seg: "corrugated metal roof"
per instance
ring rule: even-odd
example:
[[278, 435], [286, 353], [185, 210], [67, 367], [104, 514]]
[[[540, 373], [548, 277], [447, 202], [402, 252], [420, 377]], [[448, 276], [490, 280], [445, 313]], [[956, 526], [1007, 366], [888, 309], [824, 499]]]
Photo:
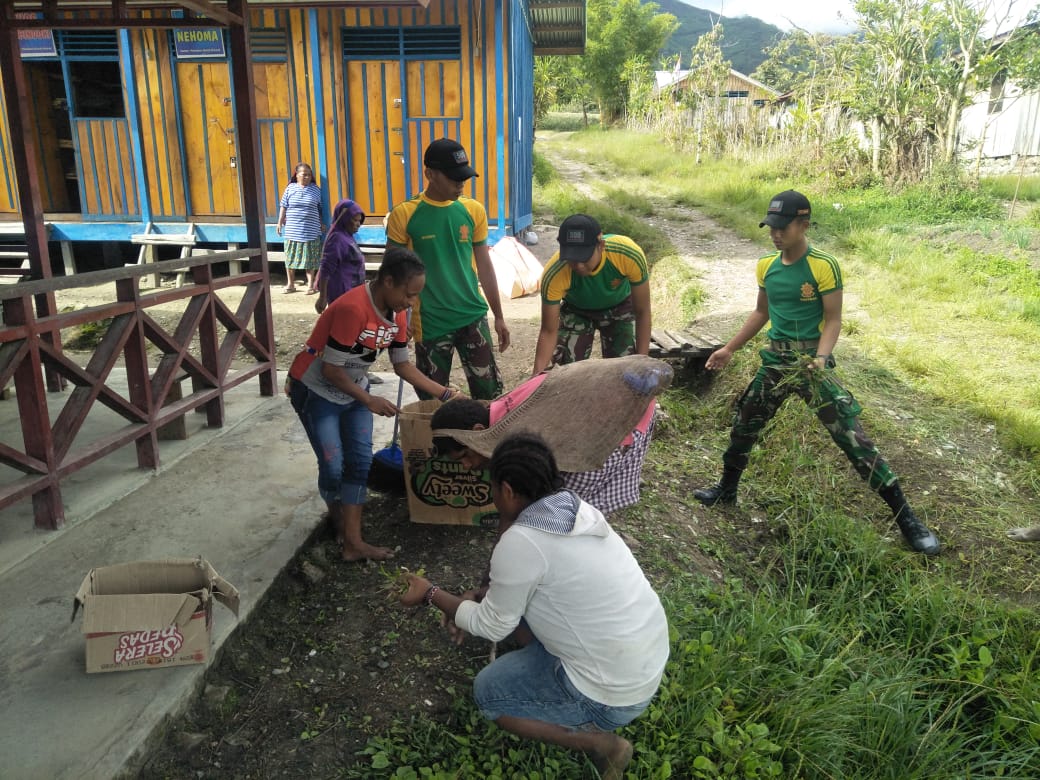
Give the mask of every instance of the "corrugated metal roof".
[[586, 40], [586, 14], [587, 4], [585, 0], [529, 0], [529, 17], [535, 56], [552, 55], [584, 55]]

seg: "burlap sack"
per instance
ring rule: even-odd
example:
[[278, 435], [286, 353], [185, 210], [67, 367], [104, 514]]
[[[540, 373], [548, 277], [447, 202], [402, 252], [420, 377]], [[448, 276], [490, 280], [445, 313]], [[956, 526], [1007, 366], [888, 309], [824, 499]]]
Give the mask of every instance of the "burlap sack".
[[551, 448], [561, 471], [578, 472], [598, 469], [641, 419], [650, 401], [670, 386], [674, 372], [667, 363], [641, 354], [621, 358], [589, 360], [556, 367], [525, 401], [488, 429], [473, 431], [446, 429], [432, 431], [434, 436], [448, 436], [489, 458], [497, 444], [510, 434], [522, 431], [540, 435]]

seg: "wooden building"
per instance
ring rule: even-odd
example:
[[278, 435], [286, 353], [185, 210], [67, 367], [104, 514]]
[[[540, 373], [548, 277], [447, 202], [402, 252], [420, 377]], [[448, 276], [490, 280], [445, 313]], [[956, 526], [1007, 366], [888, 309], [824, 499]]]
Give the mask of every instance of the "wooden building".
[[[731, 103], [747, 104], [758, 108], [765, 107], [777, 99], [780, 95], [776, 90], [736, 70], [730, 69], [725, 81], [720, 87], [718, 97]], [[689, 90], [692, 71], [688, 70], [655, 71], [656, 87], [657, 92], [666, 90], [677, 98]]]
[[[447, 135], [463, 143], [480, 175], [469, 183], [467, 193], [486, 205], [493, 237], [514, 234], [530, 224], [533, 133], [533, 56], [584, 51], [585, 3], [542, 0], [352, 0], [324, 1], [248, 0], [248, 35], [259, 140], [259, 174], [267, 241], [280, 243], [274, 229], [280, 196], [297, 162], [311, 162], [328, 209], [340, 198], [353, 197], [370, 216], [360, 237], [363, 243], [383, 244], [382, 215], [423, 188], [422, 150], [430, 140]], [[45, 223], [50, 241], [127, 241], [146, 233], [191, 234], [200, 243], [239, 244], [245, 241], [239, 174], [239, 142], [226, 27], [201, 27], [190, 3], [136, 5], [134, 0], [123, 1], [124, 14], [148, 17], [191, 14], [191, 26], [93, 29], [91, 1], [79, 3], [2, 3], [4, 12], [24, 20], [31, 13], [37, 26], [19, 31]], [[5, 115], [0, 134], [0, 221], [20, 223], [17, 183], [10, 159], [10, 128]], [[83, 27], [48, 29], [45, 13], [82, 20]]]
[[[386, 240], [378, 216], [422, 187], [421, 150], [434, 137], [451, 136], [465, 144], [481, 176], [469, 183], [469, 193], [485, 202], [497, 238], [531, 222], [533, 55], [582, 52], [585, 32], [585, 0], [102, 0], [0, 0], [0, 167], [0, 248], [21, 241], [24, 252], [0, 250], [0, 262], [15, 254], [17, 284], [0, 285], [0, 390], [13, 383], [22, 442], [0, 441], [0, 509], [31, 498], [36, 529], [60, 529], [65, 523], [62, 480], [131, 443], [141, 470], [160, 466], [160, 439], [190, 411], [203, 411], [207, 427], [223, 426], [225, 393], [256, 378], [261, 395], [274, 395], [277, 382], [267, 243], [279, 243], [274, 229], [278, 199], [297, 161], [311, 162], [328, 202], [351, 195], [373, 216], [361, 240], [378, 245]], [[116, 246], [146, 234], [238, 248], [158, 263], [154, 268], [116, 267], [82, 275], [65, 260], [66, 275], [53, 278], [51, 244], [60, 241], [63, 253], [84, 241]], [[115, 283], [113, 301], [79, 310], [58, 311], [57, 297], [65, 288]], [[88, 324], [98, 326], [99, 341], [83, 365], [63, 352], [62, 331]], [[139, 279], [158, 271], [190, 275], [193, 285], [141, 293]], [[82, 436], [84, 421], [101, 405], [116, 416], [114, 425], [98, 436]], [[167, 330], [147, 310], [184, 302], [181, 320]], [[233, 310], [219, 293], [234, 286], [244, 290]]]

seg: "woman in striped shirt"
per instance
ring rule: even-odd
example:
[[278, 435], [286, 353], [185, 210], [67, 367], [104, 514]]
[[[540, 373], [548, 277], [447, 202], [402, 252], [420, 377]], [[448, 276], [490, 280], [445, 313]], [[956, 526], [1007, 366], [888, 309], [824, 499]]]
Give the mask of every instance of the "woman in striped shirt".
[[295, 168], [294, 178], [287, 186], [281, 198], [277, 229], [277, 234], [283, 235], [287, 283], [283, 293], [295, 293], [294, 271], [305, 270], [307, 281], [307, 294], [316, 294], [315, 278], [321, 255], [321, 237], [324, 227], [321, 218], [321, 191], [315, 182], [311, 166], [300, 162]]

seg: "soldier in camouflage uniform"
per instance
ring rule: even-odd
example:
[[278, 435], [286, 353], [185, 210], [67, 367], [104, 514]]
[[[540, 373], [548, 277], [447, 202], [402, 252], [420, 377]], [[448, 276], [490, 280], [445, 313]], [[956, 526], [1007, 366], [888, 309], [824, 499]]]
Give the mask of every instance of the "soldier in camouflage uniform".
[[413, 249], [426, 265], [426, 284], [411, 324], [416, 346], [416, 365], [423, 374], [443, 385], [448, 386], [454, 353], [458, 352], [472, 398], [491, 400], [501, 394], [504, 386], [496, 361], [487, 313], [490, 306], [500, 353], [509, 347], [510, 334], [503, 315], [495, 271], [488, 248], [488, 225], [485, 209], [478, 201], [462, 196], [467, 181], [477, 175], [461, 145], [447, 138], [432, 141], [423, 154], [427, 188], [415, 197], [394, 207], [387, 219], [387, 243]]
[[769, 346], [761, 351], [762, 365], [736, 405], [729, 446], [723, 456], [723, 476], [716, 486], [694, 490], [694, 497], [706, 505], [735, 502], [739, 480], [748, 463], [750, 452], [765, 426], [792, 392], [809, 405], [862, 478], [887, 502], [905, 539], [915, 551], [934, 556], [940, 551], [940, 542], [910, 508], [897, 479], [859, 423], [860, 406], [832, 373], [835, 363], [831, 353], [841, 331], [842, 276], [835, 258], [809, 245], [806, 233], [810, 226], [811, 206], [803, 194], [790, 190], [775, 196], [760, 227], [769, 226], [776, 252], [761, 258], [757, 263], [758, 303], [736, 336], [709, 357], [705, 367], [713, 371], [724, 368], [733, 356], [769, 322]]
[[577, 214], [569, 217], [561, 225], [558, 237], [560, 251], [549, 260], [541, 279], [541, 324], [537, 342], [533, 374], [537, 374], [551, 365], [560, 365], [589, 359], [596, 332], [600, 334], [602, 357], [609, 358], [633, 354], [649, 354], [651, 315], [648, 266], [643, 252], [637, 244], [626, 236], [608, 234], [604, 236], [597, 221], [588, 215]]

